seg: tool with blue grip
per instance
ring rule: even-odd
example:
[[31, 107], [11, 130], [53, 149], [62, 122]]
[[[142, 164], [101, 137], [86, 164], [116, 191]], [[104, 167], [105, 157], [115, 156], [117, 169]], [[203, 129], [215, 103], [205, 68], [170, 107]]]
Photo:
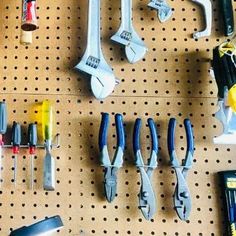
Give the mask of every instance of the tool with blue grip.
[[158, 142], [157, 131], [155, 123], [153, 119], [149, 118], [148, 121], [148, 125], [150, 130], [152, 143], [152, 148], [151, 152], [150, 157], [147, 162], [147, 165], [144, 164], [143, 158], [141, 152], [140, 138], [141, 128], [142, 122], [140, 118], [137, 118], [135, 123], [133, 135], [133, 147], [135, 159], [135, 163], [138, 168], [140, 172], [141, 178], [141, 186], [139, 196], [139, 207], [142, 213], [146, 220], [151, 220], [153, 217], [157, 209], [156, 204], [156, 199], [152, 184], [152, 175], [153, 171], [158, 165], [157, 159], [158, 151]]
[[104, 186], [105, 196], [108, 202], [112, 202], [114, 199], [116, 195], [117, 191], [117, 173], [118, 169], [122, 167], [123, 163], [123, 159], [125, 144], [125, 135], [123, 122], [123, 118], [121, 114], [116, 114], [115, 116], [115, 120], [117, 139], [117, 146], [113, 160], [111, 162], [108, 151], [107, 142], [109, 123], [109, 114], [107, 113], [102, 113], [102, 117], [99, 134], [99, 140], [100, 158], [101, 164], [104, 168]]
[[185, 119], [184, 122], [185, 129], [186, 131], [187, 147], [185, 159], [184, 158], [183, 162], [180, 166], [175, 149], [175, 137], [176, 119], [172, 117], [169, 122], [168, 133], [168, 149], [172, 168], [174, 169], [176, 174], [177, 182], [174, 194], [174, 206], [177, 213], [180, 219], [185, 221], [188, 220], [191, 210], [191, 201], [190, 192], [186, 181], [187, 171], [191, 168], [193, 163], [194, 145], [194, 140], [191, 122], [189, 119]]

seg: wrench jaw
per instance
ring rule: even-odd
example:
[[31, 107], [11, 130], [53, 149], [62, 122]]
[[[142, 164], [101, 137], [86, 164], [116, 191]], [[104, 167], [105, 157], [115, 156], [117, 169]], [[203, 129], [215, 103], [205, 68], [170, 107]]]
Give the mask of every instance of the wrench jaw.
[[116, 34], [111, 37], [111, 40], [115, 42], [124, 46], [127, 59], [128, 59], [129, 63], [133, 64], [137, 62], [143, 58], [148, 50], [148, 49], [141, 39], [138, 35], [133, 28], [132, 28], [130, 32], [127, 32], [125, 29], [121, 28], [120, 28]]
[[197, 32], [193, 33], [193, 37], [194, 39], [198, 39], [203, 37], [207, 37], [211, 35], [212, 21], [212, 5], [211, 0], [191, 0], [194, 2], [197, 4], [198, 4], [203, 8], [205, 19], [206, 24], [206, 28], [202, 31]]

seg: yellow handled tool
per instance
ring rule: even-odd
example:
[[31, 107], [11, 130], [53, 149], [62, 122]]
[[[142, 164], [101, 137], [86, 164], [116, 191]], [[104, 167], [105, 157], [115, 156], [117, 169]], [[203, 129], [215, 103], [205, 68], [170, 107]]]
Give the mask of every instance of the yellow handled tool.
[[53, 108], [50, 102], [51, 101], [45, 100], [42, 104], [42, 135], [44, 139], [44, 144], [46, 153], [44, 161], [44, 183], [43, 185], [45, 190], [50, 191], [54, 190], [55, 188], [55, 161], [51, 154], [52, 145], [53, 129]]

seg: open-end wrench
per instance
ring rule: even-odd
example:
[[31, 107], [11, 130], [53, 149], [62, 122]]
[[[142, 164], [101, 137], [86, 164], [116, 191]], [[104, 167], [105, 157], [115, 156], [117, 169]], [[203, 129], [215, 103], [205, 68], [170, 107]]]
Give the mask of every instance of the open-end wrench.
[[116, 79], [111, 68], [107, 63], [104, 58], [101, 47], [100, 32], [100, 0], [89, 0], [88, 21], [87, 45], [87, 47], [81, 61], [74, 67], [77, 69], [90, 75], [91, 75], [91, 80], [90, 82], [92, 91], [94, 95], [97, 99], [103, 99], [111, 94], [116, 84]]
[[158, 11], [158, 17], [160, 21], [161, 22], [163, 23], [164, 22], [171, 18], [173, 12], [171, 8], [167, 2], [166, 0], [151, 0], [149, 4], [148, 3], [148, 7], [155, 9]]
[[116, 42], [125, 46], [125, 50], [127, 58], [130, 63], [134, 63], [142, 59], [148, 50], [141, 38], [138, 35], [134, 29], [132, 22], [132, 0], [121, 0], [121, 24], [119, 29], [116, 34], [111, 37], [111, 41], [112, 40]]
[[193, 33], [193, 38], [196, 39], [203, 37], [206, 37], [211, 35], [212, 21], [212, 15], [213, 13], [212, 4], [211, 0], [191, 0], [194, 2], [201, 5], [203, 9], [205, 17], [206, 27], [203, 31], [201, 31]]

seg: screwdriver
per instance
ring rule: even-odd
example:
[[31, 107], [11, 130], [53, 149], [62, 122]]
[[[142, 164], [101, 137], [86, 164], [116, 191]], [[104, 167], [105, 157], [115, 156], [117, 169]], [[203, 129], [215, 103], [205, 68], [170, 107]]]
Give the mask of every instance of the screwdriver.
[[51, 191], [55, 189], [55, 161], [51, 154], [52, 145], [53, 125], [53, 108], [50, 102], [51, 101], [45, 100], [42, 105], [42, 133], [44, 141], [45, 149], [46, 153], [44, 161], [44, 189], [50, 191]]
[[21, 142], [21, 127], [19, 123], [15, 122], [13, 122], [12, 131], [12, 149], [14, 160], [14, 183], [16, 188], [17, 174], [17, 157], [19, 153], [19, 150]]
[[6, 103], [4, 102], [0, 102], [0, 187], [2, 184], [2, 149], [4, 144], [3, 141], [3, 136], [6, 132], [7, 128], [7, 112]]
[[31, 179], [30, 181], [31, 189], [33, 189], [34, 181], [34, 159], [36, 151], [37, 139], [37, 125], [33, 123], [30, 123], [28, 129], [28, 140], [29, 148], [31, 171]]

